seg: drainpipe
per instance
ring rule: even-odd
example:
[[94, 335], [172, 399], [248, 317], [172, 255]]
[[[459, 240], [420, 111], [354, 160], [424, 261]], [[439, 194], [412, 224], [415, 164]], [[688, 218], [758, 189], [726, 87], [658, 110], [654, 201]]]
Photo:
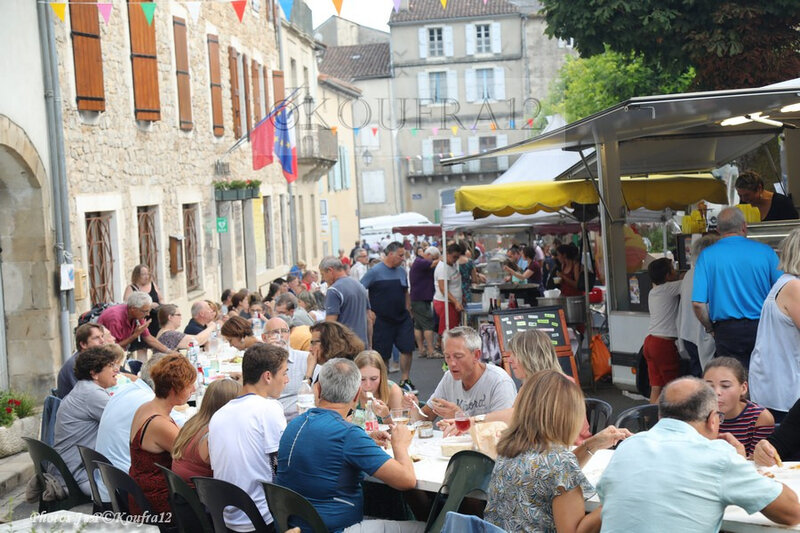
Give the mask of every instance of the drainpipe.
[[[296, 264], [298, 257], [298, 241], [296, 211], [296, 202], [295, 195], [296, 189], [294, 183], [289, 183], [287, 187], [289, 196], [289, 211], [291, 238], [291, 262], [290, 267]], [[276, 8], [277, 28], [277, 42], [279, 57], [279, 68], [284, 74], [284, 81], [286, 78], [285, 65], [283, 53], [282, 30], [282, 20], [279, 15], [280, 10]], [[285, 232], [285, 227], [281, 229]], [[297, 120], [294, 122], [297, 124]]]
[[[72, 256], [67, 185], [61, 98], [58, 73], [58, 60], [50, 10], [48, 4], [40, 1], [37, 5], [38, 25], [42, 58], [43, 74], [48, 132], [49, 160], [49, 171], [51, 182], [54, 217], [56, 261], [58, 265], [72, 262]], [[74, 311], [74, 295], [72, 291], [59, 290], [59, 308], [60, 342], [62, 361], [66, 360], [72, 352], [72, 338], [69, 314]]]

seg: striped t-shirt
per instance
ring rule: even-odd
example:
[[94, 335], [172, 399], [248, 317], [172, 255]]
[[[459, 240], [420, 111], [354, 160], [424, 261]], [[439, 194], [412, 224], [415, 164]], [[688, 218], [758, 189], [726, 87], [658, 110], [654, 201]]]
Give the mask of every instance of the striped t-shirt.
[[757, 442], [771, 435], [774, 430], [774, 425], [756, 426], [756, 422], [764, 408], [750, 401], [746, 401], [746, 406], [738, 416], [732, 419], [726, 419], [720, 426], [720, 433], [731, 433], [738, 441], [744, 445], [747, 456], [751, 456], [754, 448]]

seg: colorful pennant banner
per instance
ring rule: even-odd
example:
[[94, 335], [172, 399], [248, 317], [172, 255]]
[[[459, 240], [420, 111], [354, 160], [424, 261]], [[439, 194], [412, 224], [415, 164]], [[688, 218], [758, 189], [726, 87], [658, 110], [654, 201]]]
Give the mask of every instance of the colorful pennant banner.
[[238, 17], [240, 22], [242, 23], [246, 5], [247, 0], [231, 0], [231, 4], [235, 11]]
[[101, 15], [105, 23], [108, 24], [113, 6], [110, 2], [97, 3], [97, 8]]
[[200, 14], [201, 6], [201, 2], [197, 1], [192, 1], [184, 3], [194, 23], [197, 23]]
[[279, 3], [286, 17], [289, 22], [291, 19], [291, 14], [294, 2], [294, 0], [279, 0]]
[[335, 8], [337, 12], [337, 15], [341, 16], [341, 12], [343, 1], [344, 0], [332, 0]]
[[143, 12], [146, 18], [148, 25], [152, 25], [153, 18], [154, 16], [154, 12], [156, 8], [156, 2], [141, 2], [140, 5]]
[[50, 2], [50, 5], [57, 17], [64, 23], [65, 18], [66, 2]]

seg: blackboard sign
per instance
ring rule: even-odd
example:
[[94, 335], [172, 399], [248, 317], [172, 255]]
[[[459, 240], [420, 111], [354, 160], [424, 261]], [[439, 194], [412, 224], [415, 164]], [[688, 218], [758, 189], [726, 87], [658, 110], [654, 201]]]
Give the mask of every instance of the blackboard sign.
[[494, 312], [496, 326], [500, 340], [501, 350], [505, 351], [507, 342], [518, 332], [533, 329], [538, 329], [548, 333], [555, 347], [570, 346], [565, 330], [566, 326], [562, 308], [558, 306], [551, 307], [533, 307], [503, 310]]

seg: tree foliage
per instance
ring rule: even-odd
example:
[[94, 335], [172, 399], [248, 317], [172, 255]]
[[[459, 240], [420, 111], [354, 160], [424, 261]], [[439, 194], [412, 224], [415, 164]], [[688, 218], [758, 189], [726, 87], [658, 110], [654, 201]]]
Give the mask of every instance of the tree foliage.
[[691, 66], [696, 69], [695, 87], [702, 89], [727, 89], [760, 86], [800, 75], [800, 0], [770, 0], [758, 2], [745, 0], [541, 0], [548, 26], [547, 34], [561, 38], [574, 38], [576, 47], [584, 58], [603, 53], [606, 45], [616, 52], [639, 54], [649, 65], [674, 74], [681, 73]]
[[[587, 58], [569, 57], [561, 69], [559, 78], [554, 82], [544, 103], [542, 117], [557, 113], [561, 115], [569, 122], [573, 122], [633, 97], [657, 94], [668, 94], [685, 91], [691, 83], [694, 76], [694, 69], [689, 69], [678, 76], [655, 68], [645, 63], [640, 56], [633, 54], [623, 54], [607, 50], [603, 53]], [[544, 125], [540, 120], [538, 126]]]

